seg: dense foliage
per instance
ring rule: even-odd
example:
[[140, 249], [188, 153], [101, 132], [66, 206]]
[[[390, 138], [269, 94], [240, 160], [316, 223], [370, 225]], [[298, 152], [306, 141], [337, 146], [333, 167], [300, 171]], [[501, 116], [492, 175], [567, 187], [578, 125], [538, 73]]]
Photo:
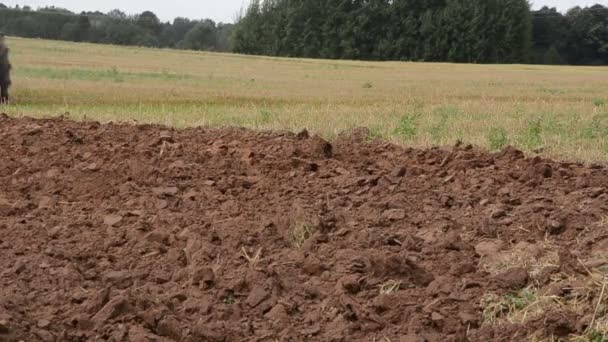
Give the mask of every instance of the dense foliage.
[[234, 24], [217, 24], [211, 20], [192, 20], [184, 18], [177, 18], [171, 23], [162, 23], [155, 14], [149, 11], [133, 16], [129, 16], [118, 10], [114, 10], [106, 14], [99, 12], [89, 12], [76, 14], [64, 9], [49, 7], [33, 10], [28, 7], [21, 7], [10, 8], [0, 3], [0, 30], [10, 35], [26, 37], [64, 40], [80, 42], [109, 43], [108, 44], [179, 48], [199, 50], [228, 51], [231, 49], [229, 41]]
[[568, 11], [565, 15], [560, 13], [554, 8], [545, 7], [533, 13], [533, 35], [534, 39], [533, 54], [533, 62], [543, 64], [568, 64], [591, 65], [608, 65], [608, 7], [600, 5], [584, 8], [576, 7]]
[[532, 12], [528, 0], [267, 0], [253, 0], [236, 27], [233, 44], [236, 52], [251, 54], [320, 58], [380, 60], [440, 61], [486, 63], [520, 63], [524, 62], [586, 64], [608, 64], [608, 9], [600, 5], [587, 8], [574, 8], [564, 15], [554, 9], [546, 8]]
[[441, 61], [490, 63], [495, 62], [523, 62], [528, 58], [531, 27], [529, 7], [527, 0], [313, 0], [306, 1], [289, 0], [253, 0], [247, 12], [240, 22], [235, 33], [235, 48], [236, 52], [271, 55], [356, 59]]

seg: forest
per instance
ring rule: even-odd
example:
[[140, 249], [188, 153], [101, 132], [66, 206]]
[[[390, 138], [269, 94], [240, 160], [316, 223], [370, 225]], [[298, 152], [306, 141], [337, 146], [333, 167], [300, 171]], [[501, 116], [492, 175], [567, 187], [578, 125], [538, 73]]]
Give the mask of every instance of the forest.
[[35, 10], [27, 6], [10, 8], [0, 3], [0, 30], [9, 35], [30, 38], [36, 38], [121, 45], [131, 45], [151, 47], [217, 51], [231, 51], [230, 40], [234, 24], [216, 23], [211, 19], [194, 20], [183, 18], [176, 18], [171, 22], [162, 22], [155, 13], [148, 11], [135, 15], [128, 15], [119, 10], [113, 10], [108, 13], [94, 12], [85, 12], [77, 14], [66, 9], [54, 7], [46, 7]]
[[236, 27], [233, 38], [234, 52], [278, 56], [367, 60], [438, 61], [472, 63], [516, 63], [601, 65], [608, 63], [608, 8], [600, 5], [584, 8], [576, 7], [563, 14], [552, 8], [545, 7], [533, 12], [527, 0], [313, 0], [306, 1], [287, 0], [254, 0]]
[[74, 13], [65, 9], [54, 7], [34, 9], [27, 7], [10, 7], [0, 4], [0, 30], [10, 35], [25, 37], [112, 44], [227, 52], [258, 55], [335, 59], [380, 60], [474, 63], [521, 63], [587, 65], [608, 65], [608, 7], [597, 5], [589, 7], [575, 7], [564, 13], [548, 7], [533, 11], [526, 0], [253, 0], [234, 23], [217, 23], [210, 19], [193, 20], [185, 18], [176, 18], [171, 22], [162, 22], [155, 13], [148, 11], [135, 15], [128, 15], [121, 11]]

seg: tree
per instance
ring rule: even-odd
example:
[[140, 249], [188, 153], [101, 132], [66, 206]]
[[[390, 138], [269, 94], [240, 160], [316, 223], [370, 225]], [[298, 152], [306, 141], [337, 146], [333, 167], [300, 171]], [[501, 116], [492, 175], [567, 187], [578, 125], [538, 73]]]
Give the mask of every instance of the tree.
[[233, 24], [223, 24], [221, 23], [216, 26], [216, 45], [215, 50], [225, 52], [231, 51], [232, 49], [231, 39], [234, 26]]
[[75, 26], [77, 31], [74, 37], [74, 41], [80, 42], [81, 41], [86, 41], [88, 38], [89, 33], [91, 28], [91, 24], [88, 16], [86, 15], [80, 15], [77, 22]]
[[[47, 12], [64, 14], [69, 15], [75, 14], [67, 9], [53, 6], [48, 6], [39, 9], [38, 12]], [[25, 11], [30, 11], [32, 7], [26, 6], [25, 6], [21, 9]]]
[[261, 12], [260, 1], [258, 0], [252, 0], [243, 17], [239, 20], [235, 29], [233, 41], [234, 45], [234, 51], [238, 53], [253, 54], [263, 54], [262, 42], [264, 39], [263, 35], [264, 35], [262, 23], [264, 19]]
[[[77, 14], [55, 7], [48, 7], [28, 12], [20, 9], [0, 8], [0, 30], [16, 36], [31, 37], [128, 45], [135, 45], [153, 47], [182, 47], [186, 45], [190, 48], [223, 51], [230, 49], [234, 24], [216, 24], [210, 20], [194, 21], [183, 18], [177, 18], [171, 23], [161, 23], [154, 13], [148, 11], [136, 16], [130, 16], [119, 10], [113, 10], [106, 14], [96, 11]], [[188, 44], [184, 43], [187, 37]], [[198, 24], [198, 29], [193, 31]]]
[[63, 27], [60, 34], [59, 39], [69, 41], [77, 41], [77, 36], [79, 31], [76, 24], [74, 23], [66, 23]]
[[128, 18], [127, 17], [126, 13], [123, 12], [118, 9], [115, 9], [108, 12], [107, 16], [114, 19], [124, 20]]
[[545, 6], [539, 10], [532, 13], [533, 23], [533, 38], [532, 61], [536, 63], [544, 63], [548, 60], [555, 62], [562, 51], [566, 48], [567, 42], [567, 35], [569, 24], [565, 16], [560, 13], [556, 8], [550, 8]]
[[120, 45], [141, 45], [143, 39], [142, 38], [146, 33], [139, 27], [128, 21], [123, 21], [111, 20], [106, 22], [105, 21], [104, 30], [105, 30], [104, 35], [103, 42], [115, 44]]
[[321, 0], [298, 1], [287, 0], [254, 0], [236, 25], [234, 39], [235, 52], [284, 56], [385, 60], [389, 59], [491, 63], [498, 62], [514, 63], [527, 61], [531, 43], [531, 24], [530, 9], [527, 0]]
[[0, 31], [17, 36], [155, 47], [174, 47], [200, 50], [231, 51], [242, 53], [281, 56], [343, 59], [433, 61], [476, 63], [524, 63], [529, 61], [546, 64], [558, 63], [600, 65], [608, 65], [608, 8], [604, 6], [576, 7], [564, 14], [548, 6], [532, 13], [527, 0], [252, 0], [244, 13], [238, 17], [235, 24], [217, 24], [213, 21], [177, 18], [171, 22], [162, 23], [153, 12], [147, 11], [132, 17], [117, 9], [105, 14], [98, 11], [77, 14], [65, 9], [51, 6], [33, 10], [16, 6], [12, 9], [0, 3]]
[[157, 16], [153, 12], [149, 11], [145, 11], [139, 15], [136, 20], [136, 24], [150, 34], [154, 35], [158, 35], [162, 29], [160, 21]]
[[199, 22], [185, 18], [181, 18], [177, 17], [179, 18], [175, 18], [172, 24], [163, 24], [162, 27], [161, 32], [159, 35], [159, 39], [161, 46], [168, 47], [177, 47], [182, 45], [185, 35]]
[[553, 45], [547, 49], [544, 53], [542, 57], [542, 64], [549, 65], [556, 65], [563, 64], [563, 61], [559, 52], [555, 45]]
[[575, 7], [566, 13], [566, 19], [569, 24], [569, 29], [567, 35], [567, 45], [565, 49], [565, 54], [569, 63], [574, 64], [586, 64], [599, 65], [608, 63], [608, 8], [600, 5], [596, 5], [588, 8]]
[[216, 29], [214, 21], [209, 20], [205, 20], [195, 25], [185, 36], [181, 47], [186, 49], [199, 50], [212, 50], [216, 48], [217, 42], [217, 38], [215, 33]]

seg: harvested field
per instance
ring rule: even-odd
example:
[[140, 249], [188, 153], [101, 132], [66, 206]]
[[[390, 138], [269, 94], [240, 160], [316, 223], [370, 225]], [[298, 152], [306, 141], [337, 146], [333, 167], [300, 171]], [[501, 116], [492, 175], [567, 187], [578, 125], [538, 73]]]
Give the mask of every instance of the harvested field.
[[378, 140], [370, 141], [364, 129], [340, 136], [331, 144], [303, 133], [255, 132], [243, 129], [177, 129], [150, 125], [104, 124], [56, 119], [0, 118], [0, 341], [469, 341], [590, 340], [608, 332], [606, 273], [608, 269], [608, 170], [603, 166], [556, 162], [538, 157], [528, 158], [511, 147], [493, 155], [469, 146], [428, 149], [404, 148]]
[[161, 124], [178, 128], [203, 126], [217, 128], [237, 126], [253, 129], [299, 131], [306, 128], [332, 141], [340, 132], [359, 127], [369, 127], [373, 137], [419, 148], [448, 145], [458, 140], [488, 149], [499, 150], [509, 145], [554, 159], [589, 162], [608, 162], [608, 69], [601, 67], [526, 65], [498, 65], [346, 61], [279, 58], [64, 42], [34, 39], [10, 38], [13, 71], [12, 104], [1, 110], [14, 117], [27, 116], [43, 117], [68, 113], [75, 120], [97, 120], [101, 122], [135, 120], [141, 123]]

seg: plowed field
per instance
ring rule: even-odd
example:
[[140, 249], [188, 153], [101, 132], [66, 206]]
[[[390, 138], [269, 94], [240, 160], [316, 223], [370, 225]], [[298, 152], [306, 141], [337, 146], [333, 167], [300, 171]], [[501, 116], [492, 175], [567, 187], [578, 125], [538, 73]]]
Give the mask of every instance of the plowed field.
[[561, 162], [529, 157], [511, 147], [494, 154], [463, 145], [425, 150], [406, 148], [379, 141], [369, 141], [365, 129], [345, 133], [330, 144], [310, 133], [254, 132], [243, 129], [175, 129], [150, 125], [104, 124], [56, 119], [17, 119], [0, 116], [0, 341], [527, 341], [533, 338], [571, 339], [580, 336], [598, 336], [608, 327], [605, 274], [608, 270], [608, 170], [603, 166]]

